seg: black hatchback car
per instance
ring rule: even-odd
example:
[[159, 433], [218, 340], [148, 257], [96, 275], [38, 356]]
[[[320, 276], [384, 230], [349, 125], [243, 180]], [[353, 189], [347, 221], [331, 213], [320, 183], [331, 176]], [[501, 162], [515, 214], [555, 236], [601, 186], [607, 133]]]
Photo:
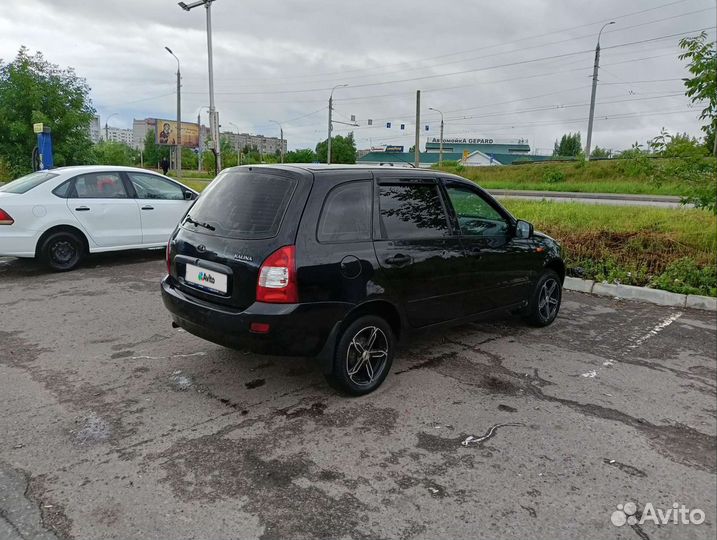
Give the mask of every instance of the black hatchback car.
[[277, 355], [319, 357], [330, 384], [356, 396], [376, 389], [388, 375], [397, 343], [412, 332], [447, 323], [461, 322], [507, 310], [522, 312], [529, 322], [540, 327], [552, 323], [558, 314], [565, 271], [558, 243], [517, 219], [477, 185], [458, 176], [428, 170], [326, 165], [239, 166], [222, 171], [197, 200], [173, 233], [167, 247], [168, 274], [161, 284], [163, 301], [177, 325], [198, 336], [226, 346]]

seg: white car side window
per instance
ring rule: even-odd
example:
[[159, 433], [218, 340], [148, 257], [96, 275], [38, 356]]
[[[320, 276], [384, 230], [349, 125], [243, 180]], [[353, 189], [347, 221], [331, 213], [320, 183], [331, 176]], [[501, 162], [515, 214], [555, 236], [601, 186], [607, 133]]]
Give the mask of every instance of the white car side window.
[[93, 173], [77, 176], [74, 180], [74, 186], [77, 198], [114, 199], [121, 198], [127, 198], [127, 193], [119, 173], [107, 172]]
[[166, 200], [184, 200], [184, 190], [179, 186], [158, 176], [138, 173], [127, 173], [137, 193], [138, 198], [143, 199]]

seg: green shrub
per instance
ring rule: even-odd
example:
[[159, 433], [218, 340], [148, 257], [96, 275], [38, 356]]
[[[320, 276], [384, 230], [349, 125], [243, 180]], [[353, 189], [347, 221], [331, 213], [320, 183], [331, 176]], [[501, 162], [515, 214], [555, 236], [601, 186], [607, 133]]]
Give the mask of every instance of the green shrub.
[[9, 163], [0, 156], [0, 183], [8, 182], [13, 179], [13, 175]]
[[560, 183], [565, 181], [565, 174], [563, 171], [553, 168], [546, 168], [543, 173], [543, 181], [550, 184]]
[[689, 258], [681, 258], [668, 265], [664, 272], [652, 280], [651, 285], [656, 288], [683, 294], [692, 294], [712, 296], [717, 296], [717, 269], [714, 264], [700, 268], [695, 261]]

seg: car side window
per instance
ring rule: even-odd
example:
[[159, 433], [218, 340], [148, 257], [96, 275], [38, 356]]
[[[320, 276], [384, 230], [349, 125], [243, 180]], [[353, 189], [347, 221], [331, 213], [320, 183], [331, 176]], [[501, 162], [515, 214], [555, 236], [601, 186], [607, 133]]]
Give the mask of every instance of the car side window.
[[448, 223], [441, 200], [437, 185], [425, 184], [400, 184], [396, 185], [379, 185], [380, 222], [382, 237], [389, 239], [424, 239], [445, 237], [449, 235]]
[[328, 194], [324, 203], [318, 225], [317, 237], [320, 242], [341, 242], [362, 241], [371, 240], [371, 214], [372, 204], [371, 181], [357, 181], [340, 185], [332, 189]]
[[163, 178], [153, 175], [139, 173], [129, 172], [128, 176], [137, 194], [138, 198], [143, 199], [166, 200], [184, 200], [184, 191], [181, 186]]
[[478, 193], [468, 188], [448, 185], [446, 189], [456, 214], [461, 232], [461, 234], [468, 236], [505, 236], [509, 230], [509, 225], [505, 218], [483, 197]]
[[115, 172], [99, 172], [97, 173], [89, 173], [77, 176], [73, 180], [73, 186], [72, 190], [74, 198], [105, 199], [121, 199], [128, 198], [128, 195], [119, 173]]

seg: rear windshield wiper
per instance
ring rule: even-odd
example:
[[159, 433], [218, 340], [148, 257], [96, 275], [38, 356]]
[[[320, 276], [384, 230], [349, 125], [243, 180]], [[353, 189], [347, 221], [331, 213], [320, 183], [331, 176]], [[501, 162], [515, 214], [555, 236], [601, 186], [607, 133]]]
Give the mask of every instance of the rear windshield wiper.
[[215, 231], [215, 227], [207, 223], [204, 223], [193, 220], [190, 215], [187, 215], [185, 221], [185, 222], [193, 224], [193, 225], [202, 227], [207, 229], [211, 231]]

